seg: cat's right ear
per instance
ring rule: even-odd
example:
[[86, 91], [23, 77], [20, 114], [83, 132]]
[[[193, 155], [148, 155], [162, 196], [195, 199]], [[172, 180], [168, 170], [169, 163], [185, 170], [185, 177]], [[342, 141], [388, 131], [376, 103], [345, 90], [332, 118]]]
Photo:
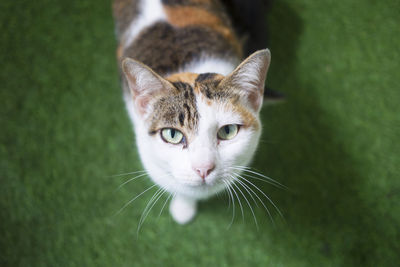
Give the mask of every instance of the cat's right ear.
[[142, 115], [146, 114], [149, 110], [149, 102], [153, 99], [154, 95], [158, 94], [163, 91], [171, 88], [170, 83], [157, 74], [152, 70], [144, 64], [130, 58], [125, 58], [122, 63], [122, 68], [128, 83], [137, 111]]
[[257, 112], [260, 110], [263, 99], [263, 95], [266, 76], [270, 63], [271, 57], [269, 49], [264, 49], [255, 52], [244, 60], [234, 71], [223, 79], [219, 85], [220, 88], [232, 88], [237, 91], [242, 98], [253, 110]]

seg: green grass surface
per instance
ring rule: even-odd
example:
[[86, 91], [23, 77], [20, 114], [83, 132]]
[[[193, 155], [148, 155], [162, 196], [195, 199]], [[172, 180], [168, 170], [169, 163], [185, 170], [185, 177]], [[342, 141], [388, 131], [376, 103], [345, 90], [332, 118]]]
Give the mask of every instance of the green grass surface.
[[272, 106], [262, 111], [264, 127], [263, 139], [253, 166], [290, 187], [291, 191], [279, 190], [262, 183], [257, 183], [275, 202], [284, 213], [286, 224], [273, 212], [276, 223], [274, 227], [261, 207], [255, 209], [260, 228], [258, 232], [247, 208], [244, 223], [238, 211], [234, 224], [227, 230], [231, 218], [225, 195], [201, 204], [199, 215], [194, 222], [186, 226], [176, 225], [166, 211], [157, 219], [162, 202], [155, 206], [137, 236], [136, 231], [140, 215], [152, 194], [144, 195], [118, 215], [113, 216], [124, 203], [151, 185], [149, 179], [140, 179], [114, 191], [128, 177], [108, 177], [109, 175], [141, 169], [134, 143], [134, 138], [121, 96], [115, 57], [115, 42], [109, 1], [49, 1], [7, 0], [0, 2], [0, 83], [0, 266], [394, 266], [400, 262], [400, 88], [399, 69], [400, 49], [400, 6], [398, 1], [305, 1], [275, 1], [269, 16], [272, 64], [268, 79], [269, 86], [287, 93], [286, 104]]

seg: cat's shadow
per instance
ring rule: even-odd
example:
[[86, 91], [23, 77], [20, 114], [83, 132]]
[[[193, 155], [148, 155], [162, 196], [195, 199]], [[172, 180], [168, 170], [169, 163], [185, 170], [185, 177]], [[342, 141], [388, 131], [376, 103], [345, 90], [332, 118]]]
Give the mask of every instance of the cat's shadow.
[[[290, 6], [280, 1], [272, 3], [268, 16], [270, 47], [272, 55], [272, 63], [268, 78], [269, 86], [286, 94], [286, 101], [282, 104], [264, 108], [262, 112], [263, 128], [263, 137], [253, 163], [252, 167], [288, 186], [290, 190], [278, 190], [269, 185], [256, 180], [252, 181], [274, 201], [284, 214], [286, 224], [278, 231], [271, 230], [272, 224], [266, 220], [261, 225], [260, 235], [264, 228], [275, 242], [275, 246], [281, 246], [283, 250], [294, 245], [295, 239], [320, 247], [318, 252], [325, 257], [334, 257], [333, 247], [340, 246], [338, 239], [347, 238], [349, 247], [342, 253], [346, 262], [352, 264], [366, 261], [370, 250], [365, 240], [365, 234], [375, 230], [366, 222], [373, 211], [357, 193], [357, 188], [364, 183], [363, 179], [357, 172], [357, 162], [348, 153], [343, 143], [335, 136], [336, 126], [332, 125], [320, 105], [313, 85], [304, 83], [296, 72], [298, 39], [302, 33], [302, 21]], [[227, 201], [222, 201], [218, 198], [214, 198], [209, 205], [202, 207], [218, 214], [225, 209]], [[247, 212], [246, 220], [248, 227], [256, 231], [251, 214]], [[260, 211], [256, 213], [258, 217], [262, 216]], [[275, 210], [274, 217], [279, 218]], [[268, 205], [273, 212], [273, 207]]]

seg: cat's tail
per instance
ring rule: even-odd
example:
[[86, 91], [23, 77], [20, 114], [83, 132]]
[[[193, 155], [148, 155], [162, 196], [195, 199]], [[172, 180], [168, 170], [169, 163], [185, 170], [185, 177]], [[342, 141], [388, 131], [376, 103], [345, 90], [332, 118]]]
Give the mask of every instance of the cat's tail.
[[267, 17], [269, 6], [269, 0], [220, 0], [225, 6], [232, 19], [233, 25], [236, 31], [244, 40], [244, 56], [246, 57], [258, 50], [268, 47]]
[[114, 19], [116, 40], [117, 39], [120, 44], [123, 41], [125, 33], [131, 25], [132, 21], [139, 15], [140, 11], [140, 6], [142, 2], [147, 0], [112, 0], [112, 11]]
[[[264, 49], [269, 46], [267, 21], [267, 17], [270, 5], [270, 0], [221, 0], [231, 17], [233, 25], [236, 31], [243, 40], [244, 41], [243, 50], [244, 57], [246, 57], [258, 50]], [[276, 90], [266, 87], [264, 91], [264, 103], [267, 104], [282, 102], [285, 98], [284, 94]]]

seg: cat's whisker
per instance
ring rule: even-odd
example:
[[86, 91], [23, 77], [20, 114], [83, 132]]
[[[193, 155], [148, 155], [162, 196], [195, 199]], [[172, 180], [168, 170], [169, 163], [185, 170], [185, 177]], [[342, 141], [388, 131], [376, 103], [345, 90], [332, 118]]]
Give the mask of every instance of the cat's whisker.
[[279, 209], [271, 199], [270, 197], [269, 197], [253, 183], [243, 177], [242, 178], [242, 179], [250, 184], [264, 196], [274, 207], [277, 211], [281, 218], [284, 219], [284, 217], [280, 210]]
[[[242, 205], [239, 197], [236, 191], [232, 185], [231, 188], [233, 192], [236, 196], [237, 199], [239, 203], [240, 208], [242, 215], [242, 220], [244, 223], [244, 214]], [[231, 179], [234, 179], [234, 177], [231, 177]], [[231, 184], [234, 185], [234, 183]]]
[[[255, 195], [262, 205], [266, 211], [273, 225], [275, 226], [275, 223], [271, 214], [268, 208], [262, 200], [254, 190], [245, 183], [241, 181], [238, 178], [237, 182], [241, 183], [242, 185], [246, 187]], [[246, 179], [242, 177], [238, 174], [235, 175], [239, 176], [237, 177], [245, 180]]]
[[123, 173], [109, 176], [106, 176], [110, 178], [113, 177], [117, 177], [129, 175], [133, 174], [142, 173], [146, 173], [146, 171], [144, 170], [139, 170], [141, 171], [137, 171], [125, 173]]
[[151, 210], [156, 204], [161, 197], [168, 191], [164, 189], [159, 193], [159, 194], [157, 198], [156, 198], [151, 206], [148, 210], [143, 219], [139, 227], [138, 231], [139, 231], [145, 220], [149, 214]]
[[149, 190], [156, 186], [156, 184], [153, 185], [149, 187], [145, 190], [143, 191], [139, 194], [126, 203], [115, 215], [119, 214], [119, 213], [135, 200]]
[[258, 207], [258, 203], [257, 202], [254, 198], [250, 191], [245, 187], [243, 186], [243, 182], [238, 179], [234, 180], [236, 181], [241, 185], [242, 185], [247, 192], [250, 196], [257, 207]]
[[250, 173], [259, 176], [269, 181], [275, 185], [284, 189], [288, 189], [286, 186], [280, 183], [274, 179], [258, 172], [254, 170], [250, 167], [244, 166], [234, 166], [229, 168], [233, 169], [238, 170], [245, 172], [248, 176], [249, 174]]
[[117, 191], [121, 189], [124, 185], [132, 181], [147, 175], [147, 173], [142, 173], [144, 174], [141, 174], [129, 179], [120, 185], [118, 187], [116, 190]]
[[243, 171], [257, 175], [262, 177], [276, 184], [281, 186], [287, 188], [287, 187], [276, 180], [263, 174], [259, 172], [255, 169], [251, 167], [247, 166], [243, 166], [238, 165], [230, 167], [233, 168], [239, 169]]
[[[142, 225], [143, 224], [146, 218], [150, 212], [151, 210], [162, 196], [167, 192], [169, 192], [165, 189], [163, 189], [157, 198], [157, 200], [156, 198], [153, 204], [149, 209], [147, 213], [142, 221]], [[168, 195], [167, 200], [169, 197]]]
[[257, 220], [252, 207], [250, 203], [245, 195], [237, 184], [233, 184], [239, 191], [244, 198], [247, 203], [247, 204], [249, 207], [254, 219], [257, 230], [259, 230], [259, 229], [258, 225]]
[[242, 173], [242, 176], [246, 176], [245, 177], [261, 181], [268, 184], [272, 185], [278, 188], [282, 189], [284, 189], [279, 186], [269, 181], [259, 177], [254, 176], [244, 173]]
[[157, 219], [160, 217], [169, 199], [171, 199], [171, 197], [175, 197], [176, 193], [174, 194], [169, 194], [169, 195], [166, 199], [158, 215]]
[[224, 183], [224, 191], [228, 196], [228, 204], [227, 211], [228, 211], [231, 205], [231, 201], [230, 196], [228, 190], [228, 186], [225, 180], [225, 179], [220, 180]]
[[161, 188], [159, 188], [153, 195], [151, 199], [148, 202], [148, 203], [143, 211], [140, 219], [139, 222], [137, 230], [137, 236], [139, 236], [139, 232], [142, 225], [147, 216], [158, 200], [166, 191], [165, 189]]
[[138, 226], [140, 226], [142, 220], [144, 215], [147, 211], [149, 207], [152, 203], [155, 198], [157, 197], [159, 193], [161, 193], [162, 190], [163, 192], [163, 188], [158, 188], [157, 190], [150, 199], [146, 205], [141, 215]]
[[232, 214], [232, 218], [230, 224], [229, 224], [227, 229], [229, 229], [233, 223], [234, 222], [235, 214], [235, 203], [233, 195], [231, 189], [231, 187], [228, 181], [224, 179], [225, 180], [223, 180], [227, 187], [227, 189], [231, 199], [232, 199], [232, 210], [233, 210]]
[[224, 191], [228, 196], [228, 203], [227, 212], [230, 208], [231, 204], [231, 199], [229, 194], [227, 185], [225, 181], [226, 180], [223, 180], [221, 181], [225, 184]]
[[[234, 166], [229, 168], [235, 170], [243, 171], [244, 173], [243, 175], [249, 176], [249, 177], [253, 178], [255, 177], [249, 174], [250, 173], [259, 176], [263, 178], [271, 184], [277, 187], [285, 190], [289, 190], [289, 188], [275, 180], [274, 179], [262, 174], [252, 170], [251, 169], [250, 167], [242, 166]], [[261, 180], [263, 179], [259, 178], [257, 179], [261, 179]]]

